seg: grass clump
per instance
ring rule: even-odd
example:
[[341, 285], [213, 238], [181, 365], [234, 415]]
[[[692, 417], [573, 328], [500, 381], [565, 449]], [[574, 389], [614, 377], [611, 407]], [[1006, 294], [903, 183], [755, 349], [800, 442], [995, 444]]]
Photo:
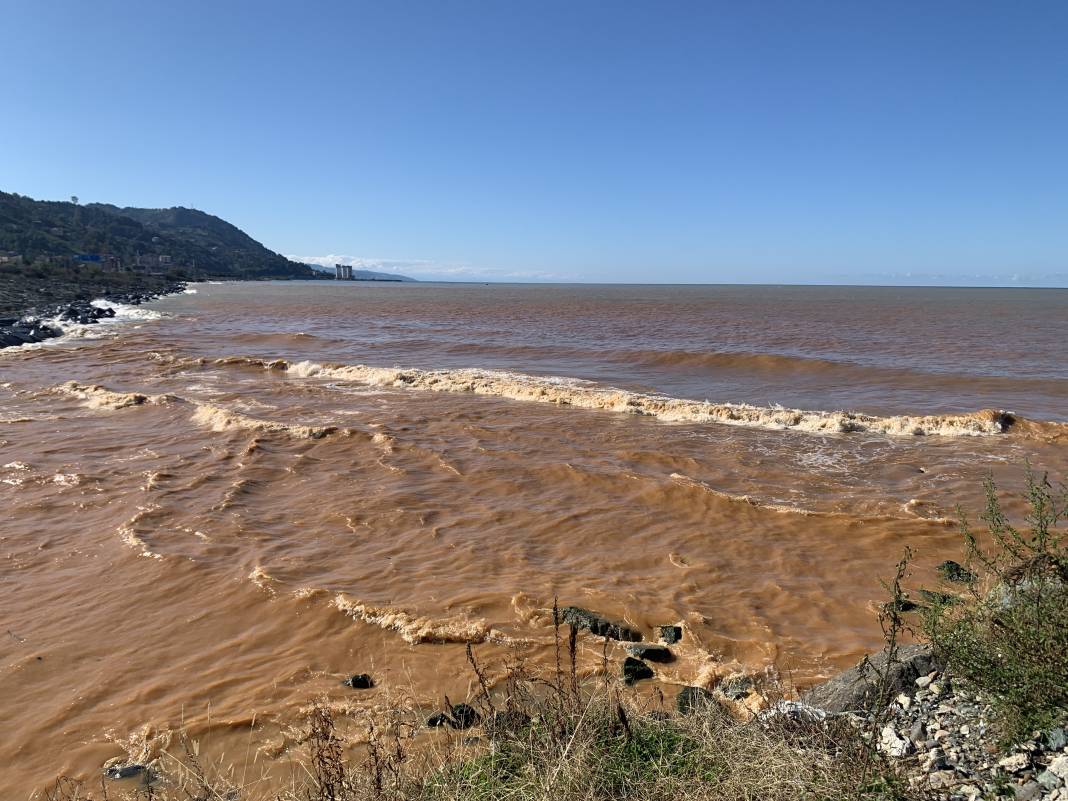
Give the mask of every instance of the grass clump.
[[953, 672], [990, 696], [1005, 742], [1024, 739], [1064, 718], [1068, 711], [1068, 534], [1056, 529], [1068, 511], [1068, 492], [1027, 470], [1027, 531], [1022, 531], [1009, 522], [992, 479], [986, 482], [986, 508], [980, 516], [986, 530], [976, 532], [962, 512], [961, 526], [966, 548], [966, 565], [958, 571], [952, 562], [942, 571], [948, 580], [966, 586], [965, 595], [932, 594], [927, 598], [934, 601], [922, 613], [922, 632], [943, 655]]

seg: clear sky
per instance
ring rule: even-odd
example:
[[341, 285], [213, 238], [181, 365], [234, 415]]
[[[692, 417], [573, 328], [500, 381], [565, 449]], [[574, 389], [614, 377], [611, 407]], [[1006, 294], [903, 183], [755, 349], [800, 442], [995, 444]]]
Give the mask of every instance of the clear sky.
[[1044, 284], [1068, 286], [1068, 1], [936, 2], [534, 2], [336, 2], [96, 0], [0, 0], [0, 188], [36, 197], [159, 207], [185, 204], [220, 215], [285, 255], [346, 259], [420, 277], [491, 280]]

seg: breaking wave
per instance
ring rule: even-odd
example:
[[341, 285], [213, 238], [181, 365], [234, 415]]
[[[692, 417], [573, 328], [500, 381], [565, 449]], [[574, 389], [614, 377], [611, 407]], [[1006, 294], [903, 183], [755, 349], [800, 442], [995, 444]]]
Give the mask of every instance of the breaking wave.
[[[895, 436], [941, 435], [946, 436], [984, 436], [1004, 433], [1017, 420], [1011, 412], [989, 409], [967, 414], [945, 415], [910, 415], [882, 417], [842, 411], [815, 411], [691, 400], [629, 391], [575, 379], [536, 376], [502, 371], [467, 369], [428, 370], [374, 367], [361, 365], [329, 366], [303, 360], [285, 367], [288, 375], [304, 378], [320, 377], [379, 386], [456, 393], [470, 393], [579, 408], [647, 416], [667, 422], [718, 423], [737, 426], [827, 434], [864, 432]], [[271, 362], [272, 369], [279, 369], [278, 362]]]
[[244, 430], [261, 433], [282, 433], [301, 439], [320, 439], [336, 433], [351, 433], [346, 429], [340, 429], [335, 426], [324, 426], [286, 423], [250, 417], [215, 405], [198, 403], [192, 418], [194, 422], [205, 426], [216, 432], [232, 430]]
[[54, 391], [83, 400], [86, 407], [92, 409], [104, 409], [115, 410], [147, 404], [161, 404], [177, 400], [174, 396], [164, 395], [150, 395], [134, 392], [118, 392], [110, 390], [100, 385], [86, 385], [71, 380], [54, 388]]
[[402, 639], [410, 644], [433, 643], [482, 643], [488, 640], [507, 641], [508, 637], [493, 629], [484, 621], [461, 618], [435, 619], [412, 614], [402, 609], [372, 606], [349, 598], [340, 593], [335, 596], [334, 605], [340, 611], [356, 620], [398, 632]]
[[[50, 390], [82, 400], [87, 408], [98, 410], [116, 410], [145, 405], [176, 404], [187, 404], [194, 407], [192, 421], [217, 432], [243, 430], [258, 433], [280, 433], [299, 439], [319, 439], [336, 434], [350, 436], [356, 433], [351, 429], [330, 425], [315, 425], [283, 422], [256, 418], [213, 404], [187, 399], [174, 395], [152, 395], [136, 392], [116, 392], [100, 385], [88, 385], [69, 381]], [[376, 438], [375, 443], [383, 444], [386, 440]]]

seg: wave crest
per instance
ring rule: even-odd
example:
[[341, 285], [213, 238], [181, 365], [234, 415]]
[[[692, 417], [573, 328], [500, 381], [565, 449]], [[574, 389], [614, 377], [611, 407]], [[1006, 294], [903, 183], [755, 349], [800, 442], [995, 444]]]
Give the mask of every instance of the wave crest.
[[402, 609], [372, 606], [349, 598], [340, 593], [335, 596], [334, 604], [337, 609], [356, 620], [398, 632], [403, 640], [409, 644], [434, 643], [481, 643], [491, 639], [502, 640], [507, 638], [491, 628], [485, 621], [461, 618], [435, 619], [412, 614]]
[[946, 436], [984, 436], [1004, 433], [1017, 420], [1011, 412], [991, 409], [966, 414], [946, 415], [908, 415], [883, 417], [842, 411], [816, 411], [692, 400], [629, 391], [574, 379], [546, 377], [500, 371], [469, 369], [428, 370], [372, 367], [362, 365], [330, 366], [304, 361], [286, 366], [287, 375], [303, 378], [323, 377], [386, 387], [396, 387], [441, 392], [482, 394], [514, 400], [540, 402], [586, 409], [641, 415], [668, 422], [718, 423], [737, 426], [827, 434], [867, 432], [895, 436], [941, 435]]
[[75, 381], [70, 381], [55, 387], [53, 391], [83, 400], [87, 408], [94, 409], [106, 409], [115, 410], [147, 404], [162, 404], [176, 400], [173, 396], [165, 395], [150, 395], [134, 392], [118, 392], [110, 390], [100, 385], [93, 385], [81, 384]]
[[194, 422], [205, 426], [216, 432], [222, 432], [230, 430], [244, 430], [261, 433], [282, 433], [301, 439], [320, 439], [343, 430], [335, 426], [323, 426], [299, 424], [292, 424], [254, 418], [211, 404], [198, 403], [192, 418]]

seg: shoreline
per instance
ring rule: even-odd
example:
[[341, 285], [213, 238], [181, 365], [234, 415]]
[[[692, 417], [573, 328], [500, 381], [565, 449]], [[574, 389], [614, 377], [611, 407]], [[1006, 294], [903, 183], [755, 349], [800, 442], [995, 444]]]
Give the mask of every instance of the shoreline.
[[16, 316], [0, 317], [0, 349], [38, 343], [63, 336], [66, 332], [61, 323], [71, 323], [81, 325], [92, 325], [116, 315], [115, 309], [94, 304], [99, 301], [130, 306], [136, 306], [166, 296], [184, 292], [188, 286], [186, 281], [171, 280], [161, 286], [148, 289], [121, 291], [91, 292], [92, 297], [85, 297], [86, 291], [77, 290], [73, 299], [42, 307], [36, 306], [27, 308]]

